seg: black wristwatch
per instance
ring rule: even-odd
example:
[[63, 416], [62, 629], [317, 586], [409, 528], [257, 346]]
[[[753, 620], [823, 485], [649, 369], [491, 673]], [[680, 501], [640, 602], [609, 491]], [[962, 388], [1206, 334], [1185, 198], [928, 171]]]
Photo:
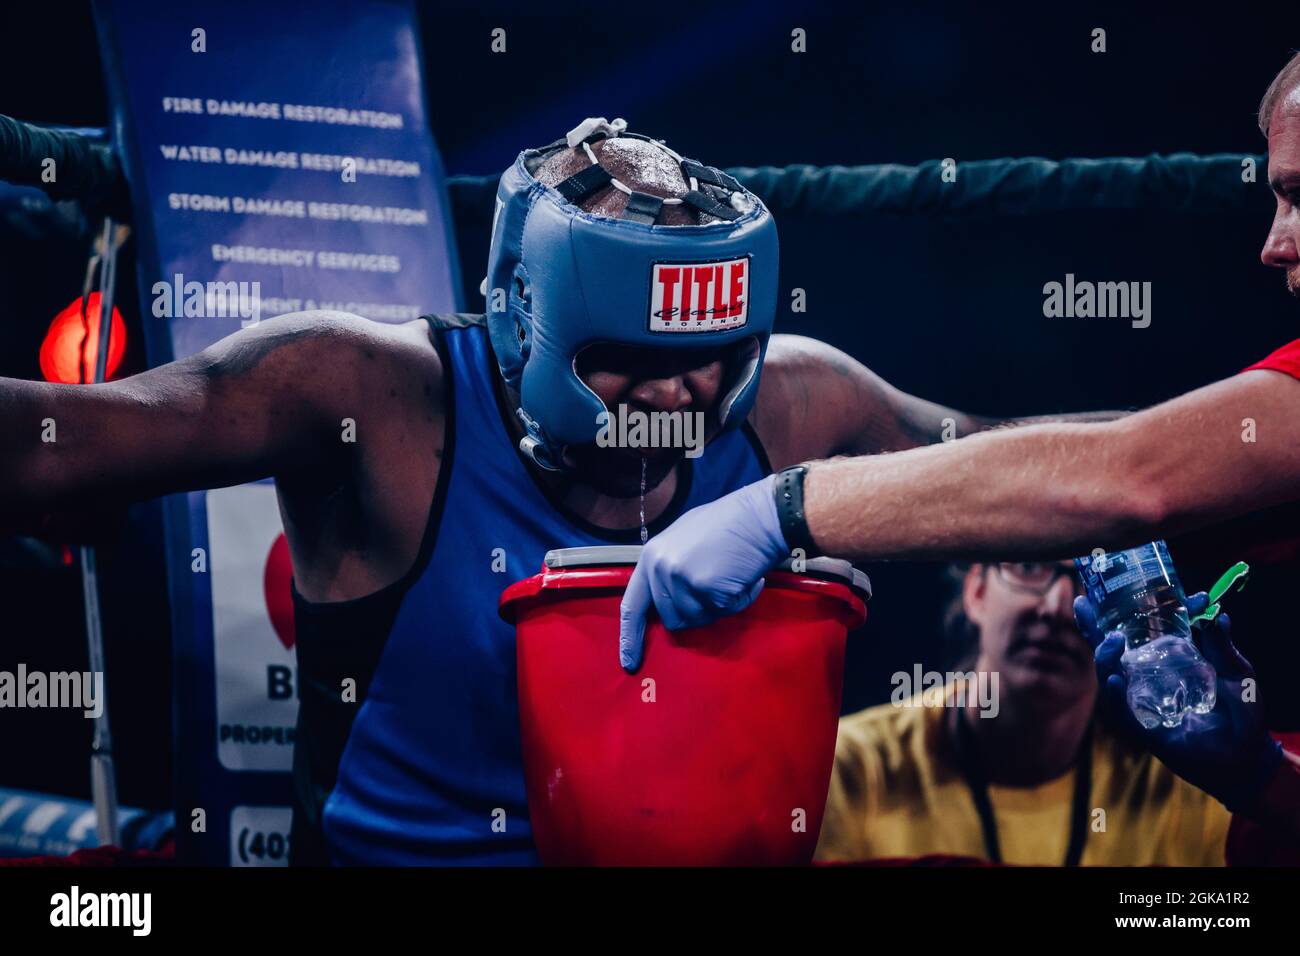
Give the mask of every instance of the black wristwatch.
[[782, 533], [790, 550], [802, 549], [806, 557], [813, 556], [817, 549], [808, 527], [804, 511], [804, 482], [808, 469], [805, 465], [797, 465], [777, 473], [774, 488], [775, 501]]

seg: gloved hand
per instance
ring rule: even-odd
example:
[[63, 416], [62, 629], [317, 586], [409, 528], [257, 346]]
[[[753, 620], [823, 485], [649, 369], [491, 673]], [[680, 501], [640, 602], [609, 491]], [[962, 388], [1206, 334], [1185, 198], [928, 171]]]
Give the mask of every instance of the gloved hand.
[[653, 604], [666, 628], [673, 631], [710, 624], [718, 618], [745, 610], [761, 593], [764, 573], [790, 555], [779, 524], [774, 495], [775, 476], [770, 476], [686, 513], [646, 544], [622, 600], [620, 616], [620, 664], [631, 673], [641, 665], [646, 617]]
[[[1179, 727], [1145, 729], [1133, 715], [1126, 702], [1127, 684], [1121, 659], [1125, 649], [1124, 637], [1118, 630], [1102, 636], [1097, 619], [1097, 609], [1087, 596], [1076, 597], [1073, 608], [1079, 629], [1095, 650], [1095, 662], [1104, 707], [1121, 728], [1179, 776], [1213, 796], [1234, 812], [1246, 809], [1259, 797], [1283, 759], [1281, 747], [1267, 732], [1260, 703], [1243, 701], [1243, 681], [1255, 678], [1252, 668], [1231, 643], [1228, 615], [1220, 613], [1213, 623], [1192, 632], [1200, 652], [1217, 671], [1216, 706], [1209, 714], [1186, 713]], [[1187, 597], [1189, 617], [1203, 612], [1208, 604], [1207, 595], [1203, 592]]]

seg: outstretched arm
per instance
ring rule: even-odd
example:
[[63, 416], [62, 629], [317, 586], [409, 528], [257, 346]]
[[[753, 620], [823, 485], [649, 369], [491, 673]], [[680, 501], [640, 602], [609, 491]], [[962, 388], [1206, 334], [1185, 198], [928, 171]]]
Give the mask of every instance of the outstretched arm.
[[903, 392], [845, 352], [821, 341], [795, 335], [774, 335], [765, 364], [755, 424], [778, 467], [804, 459], [846, 455], [865, 455], [909, 449], [966, 436], [997, 427], [1055, 421], [1081, 422], [1113, 420], [1124, 412], [1106, 411], [1005, 418], [968, 413]]
[[1113, 422], [1089, 424], [1045, 424], [990, 432], [943, 445], [891, 455], [820, 462], [811, 466], [805, 486], [805, 511], [812, 536], [823, 552], [853, 559], [980, 557], [1067, 557], [1099, 547], [1121, 546], [1215, 522], [1296, 498], [1300, 488], [1300, 381], [1274, 371], [1251, 371]]
[[183, 490], [230, 485], [304, 469], [336, 467], [349, 448], [338, 439], [341, 418], [366, 407], [361, 390], [380, 347], [381, 326], [344, 313], [312, 312], [279, 317], [231, 335], [200, 353], [119, 381], [95, 385], [61, 385], [0, 378], [0, 527], [32, 528], [41, 512], [83, 506], [87, 499], [114, 504]]

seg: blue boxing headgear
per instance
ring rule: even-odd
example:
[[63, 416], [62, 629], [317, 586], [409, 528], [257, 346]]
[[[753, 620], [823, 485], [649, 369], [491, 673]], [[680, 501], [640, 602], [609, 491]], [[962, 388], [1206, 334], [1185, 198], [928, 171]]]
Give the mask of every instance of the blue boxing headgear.
[[[718, 412], [723, 427], [736, 427], [745, 420], [757, 393], [760, 371], [775, 317], [779, 244], [774, 220], [761, 201], [726, 173], [682, 157], [657, 141], [626, 132], [624, 120], [590, 119], [550, 146], [523, 151], [500, 179], [484, 295], [491, 342], [504, 379], [520, 396], [519, 416], [527, 431], [519, 448], [542, 468], [561, 469], [564, 446], [595, 443], [605, 405], [577, 374], [575, 360], [582, 349], [594, 342], [695, 350], [747, 342]], [[691, 189], [683, 197], [666, 199], [629, 189], [599, 164], [589, 143], [619, 135], [653, 142], [679, 163]], [[546, 156], [581, 143], [593, 164], [551, 188], [532, 175]], [[628, 194], [625, 212], [617, 219], [585, 212], [581, 201], [610, 185]], [[684, 203], [721, 221], [704, 225], [672, 226], [655, 224], [664, 205]]]

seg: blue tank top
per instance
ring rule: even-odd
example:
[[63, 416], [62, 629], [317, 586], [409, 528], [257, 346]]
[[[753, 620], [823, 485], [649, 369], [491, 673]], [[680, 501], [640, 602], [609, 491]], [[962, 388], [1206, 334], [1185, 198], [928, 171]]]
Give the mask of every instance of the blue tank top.
[[[413, 569], [364, 701], [358, 710], [340, 760], [336, 784], [325, 801], [321, 820], [330, 859], [339, 865], [509, 865], [537, 863], [526, 803], [518, 716], [514, 628], [498, 618], [497, 601], [505, 586], [540, 571], [545, 552], [553, 548], [639, 542], [639, 529], [610, 533], [562, 512], [526, 469], [502, 420], [491, 382], [494, 362], [483, 326], [441, 329], [445, 372], [452, 377], [452, 403], [439, 492], [421, 553], [427, 565]], [[761, 478], [769, 466], [749, 426], [717, 435], [698, 459], [684, 461], [673, 504], [650, 528], [658, 531], [683, 512]]]

